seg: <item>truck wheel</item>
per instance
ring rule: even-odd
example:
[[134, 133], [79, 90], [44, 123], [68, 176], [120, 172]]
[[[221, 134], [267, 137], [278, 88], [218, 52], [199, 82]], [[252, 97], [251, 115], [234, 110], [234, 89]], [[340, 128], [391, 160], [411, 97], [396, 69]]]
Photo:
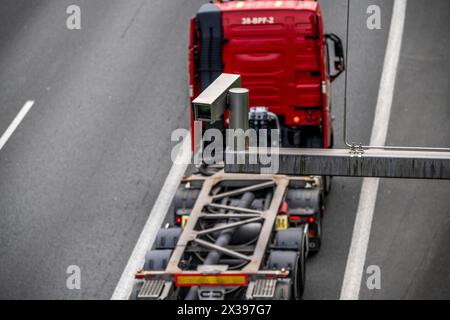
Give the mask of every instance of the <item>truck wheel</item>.
[[[302, 249], [299, 255], [298, 277], [297, 286], [297, 291], [296, 300], [301, 300], [303, 296], [304, 291], [306, 282], [306, 250], [305, 246], [302, 246]], [[306, 241], [302, 242], [306, 244]]]
[[[291, 271], [290, 283], [291, 287], [290, 293], [287, 297], [286, 290], [281, 291], [286, 299], [296, 300], [300, 300], [303, 294], [305, 283], [305, 258], [306, 252], [304, 246], [301, 246], [300, 252], [296, 251], [271, 251], [269, 259], [269, 269], [273, 270], [274, 269], [279, 270], [283, 268]], [[281, 286], [280, 288], [281, 290], [284, 284], [280, 284]]]
[[321, 209], [323, 193], [322, 189], [318, 188], [310, 189], [294, 189], [288, 188], [286, 196], [286, 200], [290, 209], [302, 209], [309, 208], [315, 212], [319, 212]]
[[173, 227], [175, 228], [164, 228], [160, 229], [155, 240], [153, 247], [153, 249], [159, 250], [174, 249], [176, 246], [178, 242], [180, 236], [182, 232], [182, 228]]
[[[143, 270], [146, 271], [164, 271], [166, 268], [172, 254], [172, 250], [149, 250], [146, 255]], [[135, 282], [131, 294], [129, 298], [131, 300], [138, 300], [138, 296], [141, 290], [144, 283], [143, 279]]]
[[170, 259], [172, 254], [172, 250], [149, 250], [146, 255], [145, 260], [144, 267], [144, 271], [164, 271], [166, 268]]
[[178, 215], [189, 215], [198, 198], [198, 196], [201, 190], [200, 188], [188, 188], [187, 189], [185, 185], [181, 185], [178, 189], [174, 197], [173, 204], [174, 202], [174, 211], [175, 217]]
[[273, 299], [278, 301], [283, 300], [292, 300], [292, 283], [291, 279], [282, 279], [277, 282]]
[[292, 299], [295, 300], [301, 300], [304, 292], [305, 282], [305, 250], [303, 246], [303, 251], [298, 254], [296, 264], [293, 270], [293, 294]]

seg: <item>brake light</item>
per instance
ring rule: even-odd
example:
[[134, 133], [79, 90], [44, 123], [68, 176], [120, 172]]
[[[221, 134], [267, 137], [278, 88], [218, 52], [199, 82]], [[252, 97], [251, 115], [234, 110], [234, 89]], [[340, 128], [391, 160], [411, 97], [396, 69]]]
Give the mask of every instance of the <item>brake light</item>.
[[308, 217], [296, 215], [290, 215], [289, 217], [289, 221], [293, 222], [302, 223], [306, 223], [311, 224], [315, 222], [315, 218], [311, 216]]
[[176, 224], [180, 226], [181, 226], [182, 222], [182, 216], [177, 216], [176, 219]]

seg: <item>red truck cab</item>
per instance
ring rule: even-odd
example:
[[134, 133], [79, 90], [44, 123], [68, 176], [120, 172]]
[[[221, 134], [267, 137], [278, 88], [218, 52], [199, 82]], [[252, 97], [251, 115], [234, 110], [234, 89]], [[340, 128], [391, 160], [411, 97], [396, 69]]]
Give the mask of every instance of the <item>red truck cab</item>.
[[[323, 21], [319, 3], [312, 0], [287, 0], [283, 1], [267, 0], [249, 0], [245, 1], [219, 1], [203, 5], [191, 22], [190, 51], [190, 91], [192, 100], [223, 72], [242, 75], [242, 85], [250, 90], [250, 107], [265, 107], [272, 113], [276, 115], [281, 126], [281, 139], [283, 147], [302, 147], [331, 148], [333, 143], [332, 132], [330, 83], [345, 70], [342, 43], [336, 35], [325, 35]], [[334, 64], [330, 66], [330, 51], [334, 54]], [[226, 129], [226, 118], [218, 127]], [[330, 49], [330, 40], [334, 45]]]

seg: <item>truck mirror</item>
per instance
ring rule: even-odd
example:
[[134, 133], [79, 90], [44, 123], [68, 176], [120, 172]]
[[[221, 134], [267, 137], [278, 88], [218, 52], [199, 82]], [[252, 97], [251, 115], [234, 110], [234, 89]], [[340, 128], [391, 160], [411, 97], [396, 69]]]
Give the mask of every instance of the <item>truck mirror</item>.
[[228, 105], [228, 93], [230, 89], [237, 88], [241, 88], [241, 75], [227, 74], [222, 74], [209, 86], [193, 101], [194, 120], [199, 121], [204, 121], [209, 123], [213, 123], [221, 119]]
[[330, 74], [331, 81], [334, 81], [338, 76], [344, 72], [346, 68], [345, 63], [344, 51], [341, 39], [336, 35], [334, 34], [326, 34], [325, 37], [327, 41], [332, 41], [334, 46], [334, 68], [336, 72], [334, 74]]

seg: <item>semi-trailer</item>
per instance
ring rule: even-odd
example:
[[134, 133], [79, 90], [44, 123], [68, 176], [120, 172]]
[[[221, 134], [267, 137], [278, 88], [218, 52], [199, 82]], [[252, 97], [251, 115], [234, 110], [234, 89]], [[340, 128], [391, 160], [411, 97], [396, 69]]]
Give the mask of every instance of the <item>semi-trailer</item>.
[[[220, 163], [206, 168], [203, 163], [197, 172], [183, 179], [173, 202], [173, 222], [159, 231], [153, 246], [147, 253], [143, 268], [136, 273], [136, 282], [133, 299], [150, 299], [219, 300], [226, 299], [301, 299], [305, 285], [305, 262], [307, 255], [320, 250], [325, 198], [331, 187], [331, 177], [292, 177], [270, 174], [248, 175], [225, 173]], [[198, 152], [195, 141], [209, 129], [219, 130], [224, 136], [240, 117], [230, 111], [230, 89], [243, 87], [249, 89], [248, 114], [249, 127], [255, 131], [271, 129], [279, 132], [278, 145], [285, 148], [333, 148], [333, 138], [330, 85], [345, 69], [342, 41], [335, 34], [325, 34], [319, 2], [309, 0], [248, 0], [244, 1], [215, 1], [202, 6], [190, 23], [189, 70], [189, 82], [192, 106], [191, 119], [192, 128], [200, 126], [201, 130], [192, 130], [193, 151]], [[222, 108], [215, 109], [218, 100]]]

